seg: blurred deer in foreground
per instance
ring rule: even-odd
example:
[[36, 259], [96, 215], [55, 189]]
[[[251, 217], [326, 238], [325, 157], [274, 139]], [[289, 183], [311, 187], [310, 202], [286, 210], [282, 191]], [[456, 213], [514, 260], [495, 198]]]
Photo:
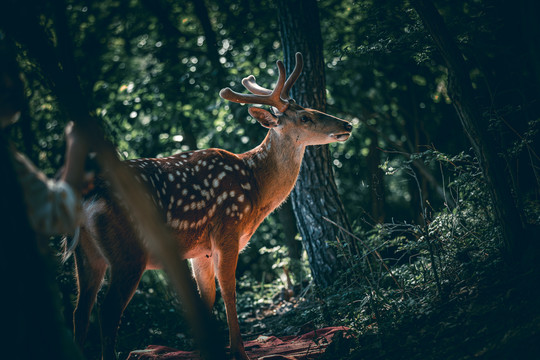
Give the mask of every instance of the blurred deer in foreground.
[[[352, 129], [351, 123], [318, 111], [299, 106], [289, 96], [290, 90], [302, 71], [303, 61], [301, 54], [297, 52], [295, 69], [287, 80], [283, 62], [278, 61], [279, 77], [274, 91], [259, 86], [252, 75], [241, 82], [253, 94], [240, 94], [228, 88], [221, 90], [220, 97], [238, 103], [269, 105], [273, 108], [273, 113], [258, 107], [249, 108], [249, 113], [263, 126], [270, 129], [261, 145], [243, 154], [234, 154], [225, 150], [213, 149], [187, 152], [164, 158], [145, 158], [127, 161], [135, 172], [136, 179], [147, 187], [149, 195], [160, 209], [168, 226], [178, 240], [181, 258], [191, 259], [194, 276], [203, 301], [211, 310], [215, 300], [217, 278], [225, 305], [229, 330], [231, 357], [238, 359], [248, 359], [242, 342], [236, 310], [235, 272], [239, 253], [246, 245], [261, 222], [286, 199], [295, 184], [307, 145], [319, 145], [348, 139]], [[77, 304], [74, 313], [74, 330], [76, 341], [82, 346], [89, 326], [89, 316], [107, 268], [110, 273], [109, 288], [101, 308], [102, 359], [115, 359], [115, 343], [122, 313], [132, 297], [145, 270], [160, 268], [159, 264], [137, 238], [137, 230], [132, 229], [127, 211], [113, 201], [113, 197], [106, 184], [98, 184], [84, 204], [86, 219], [81, 229], [78, 246], [74, 249], [78, 290]]]

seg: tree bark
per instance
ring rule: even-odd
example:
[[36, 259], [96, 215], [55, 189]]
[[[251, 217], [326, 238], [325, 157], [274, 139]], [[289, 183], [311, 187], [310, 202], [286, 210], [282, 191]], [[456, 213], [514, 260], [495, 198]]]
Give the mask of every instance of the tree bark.
[[501, 159], [497, 156], [497, 147], [486, 130], [488, 126], [482, 117], [479, 105], [475, 100], [475, 95], [464, 58], [445, 25], [444, 20], [430, 0], [413, 0], [412, 4], [419, 15], [445, 61], [448, 71], [448, 92], [459, 118], [477, 156], [493, 202], [496, 221], [501, 227], [507, 257], [514, 263], [518, 261], [527, 246], [527, 240], [525, 236], [525, 227], [520, 214], [520, 210], [517, 206], [511, 192], [511, 188], [503, 169], [499, 165]]
[[[336, 248], [327, 243], [338, 239], [343, 240], [345, 235], [340, 233], [340, 229], [326, 221], [325, 217], [334, 221], [344, 228], [350, 231], [350, 226], [335, 183], [329, 148], [325, 146], [307, 147], [297, 183], [291, 196], [294, 211], [304, 247], [307, 253], [313, 278], [317, 285], [325, 287], [333, 283], [340, 268]], [[315, 0], [276, 0], [280, 25], [282, 44], [287, 72], [291, 72], [295, 63], [295, 52], [301, 52], [304, 57], [304, 73], [298, 80], [292, 90], [292, 95], [300, 105], [326, 111], [325, 75], [321, 32], [317, 5]]]

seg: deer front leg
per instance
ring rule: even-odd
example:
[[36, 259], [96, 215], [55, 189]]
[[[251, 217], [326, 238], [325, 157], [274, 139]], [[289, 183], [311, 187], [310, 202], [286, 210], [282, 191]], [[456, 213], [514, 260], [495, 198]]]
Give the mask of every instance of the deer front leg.
[[197, 285], [201, 298], [209, 311], [211, 311], [215, 301], [216, 291], [216, 287], [214, 270], [214, 266], [212, 257], [208, 257], [204, 257], [196, 258], [192, 259], [192, 265]]
[[238, 248], [222, 251], [216, 254], [215, 263], [216, 271], [218, 280], [225, 306], [229, 331], [231, 358], [235, 359], [250, 360], [245, 352], [243, 343], [240, 332], [238, 318], [236, 308], [236, 285], [235, 274], [238, 257]]

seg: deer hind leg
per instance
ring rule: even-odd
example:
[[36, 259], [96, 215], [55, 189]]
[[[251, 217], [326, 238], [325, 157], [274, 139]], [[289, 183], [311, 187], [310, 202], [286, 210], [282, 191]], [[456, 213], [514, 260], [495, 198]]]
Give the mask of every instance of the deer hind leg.
[[196, 281], [199, 291], [201, 298], [209, 311], [211, 311], [215, 301], [216, 291], [216, 287], [214, 269], [213, 259], [210, 257], [200, 257], [192, 259], [192, 266]]
[[104, 360], [116, 359], [115, 347], [118, 330], [123, 312], [130, 301], [139, 283], [145, 268], [145, 261], [126, 261], [123, 263], [116, 263], [110, 266], [110, 283], [108, 291], [101, 307], [101, 312], [100, 316], [101, 320], [102, 348], [102, 356]]
[[105, 274], [107, 264], [89, 235], [84, 229], [81, 229], [79, 246], [75, 250], [74, 255], [78, 293], [76, 307], [73, 314], [74, 336], [76, 343], [82, 348], [86, 338], [89, 324], [89, 318], [99, 290]]
[[236, 282], [235, 275], [238, 257], [238, 248], [228, 249], [218, 252], [214, 260], [218, 280], [222, 295], [225, 305], [229, 332], [231, 355], [233, 359], [237, 359], [248, 360], [249, 358], [245, 352], [243, 342], [241, 337], [237, 313], [236, 306]]

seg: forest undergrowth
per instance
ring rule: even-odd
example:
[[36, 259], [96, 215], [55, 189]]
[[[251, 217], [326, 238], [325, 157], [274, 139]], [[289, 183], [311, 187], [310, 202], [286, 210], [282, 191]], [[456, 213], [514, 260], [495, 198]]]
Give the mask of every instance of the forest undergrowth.
[[[292, 283], [279, 278], [267, 283], [251, 276], [244, 276], [238, 281], [237, 304], [242, 334], [245, 340], [252, 340], [260, 335], [277, 336], [296, 335], [329, 326], [346, 326], [349, 330], [336, 336], [323, 355], [323, 359], [505, 359], [517, 356], [526, 359], [540, 357], [540, 345], [537, 341], [540, 328], [540, 271], [527, 268], [510, 268], [502, 253], [498, 228], [493, 219], [491, 206], [477, 162], [464, 154], [451, 157], [431, 150], [394, 168], [388, 166], [384, 169], [389, 177], [403, 170], [415, 181], [411, 162], [419, 159], [427, 163], [443, 164], [449, 180], [442, 209], [436, 210], [424, 199], [419, 223], [397, 222], [356, 227], [353, 236], [355, 243], [350, 244], [337, 240], [329, 245], [336, 247], [343, 269], [333, 285], [327, 288], [319, 288], [310, 280], [307, 258], [301, 266], [302, 279], [292, 277]], [[168, 286], [164, 272], [157, 271], [146, 273], [130, 305], [126, 310], [120, 327], [118, 347], [121, 359], [133, 350], [156, 344], [187, 350], [194, 348], [192, 337], [182, 317], [182, 307]], [[223, 341], [227, 341], [225, 309], [218, 293], [214, 314], [223, 331]], [[98, 324], [94, 317], [86, 352], [99, 354]], [[530, 200], [531, 207], [527, 209], [531, 223], [538, 223], [538, 210]], [[275, 269], [293, 268], [292, 263], [275, 262]], [[276, 251], [262, 248], [261, 254]]]
[[[493, 221], [491, 205], [476, 161], [463, 154], [450, 157], [432, 150], [416, 157], [426, 162], [444, 163], [451, 173], [443, 209], [436, 211], [423, 199], [421, 224], [399, 223], [378, 224], [367, 230], [357, 229], [355, 239], [361, 251], [354, 255], [349, 245], [337, 241], [333, 245], [338, 248], [344, 268], [340, 278], [330, 288], [320, 289], [311, 285], [295, 298], [283, 300], [284, 288], [275, 287], [271, 292], [277, 294], [271, 304], [251, 310], [255, 317], [244, 316], [245, 330], [254, 336], [261, 332], [274, 335], [292, 335], [327, 326], [346, 326], [351, 330], [339, 336], [327, 349], [324, 359], [474, 359], [540, 358], [540, 345], [537, 341], [540, 329], [540, 291], [537, 286], [540, 279], [540, 271], [527, 267], [509, 267], [503, 258], [497, 224]], [[388, 175], [406, 170], [415, 181], [414, 172], [407, 161], [398, 169], [385, 169]], [[531, 223], [538, 223], [538, 208], [526, 208]], [[256, 297], [256, 293], [241, 290], [239, 304], [243, 304], [242, 297]]]

